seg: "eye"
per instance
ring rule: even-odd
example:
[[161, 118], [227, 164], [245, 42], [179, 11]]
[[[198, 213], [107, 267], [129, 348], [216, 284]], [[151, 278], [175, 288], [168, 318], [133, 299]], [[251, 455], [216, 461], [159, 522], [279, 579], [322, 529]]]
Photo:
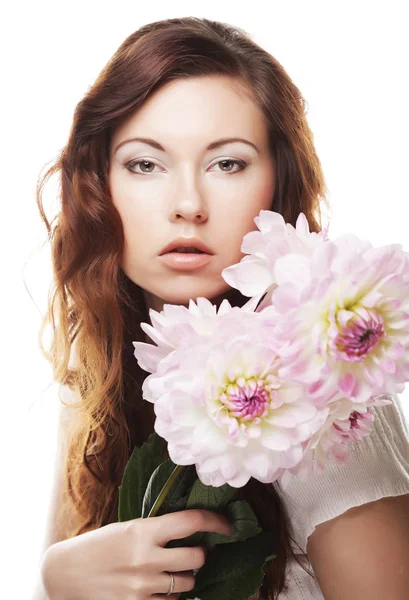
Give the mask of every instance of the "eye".
[[[243, 170], [247, 167], [247, 163], [244, 161], [236, 159], [223, 159], [216, 162], [215, 165], [223, 164], [224, 166], [229, 163], [238, 165], [240, 167], [237, 171], [233, 171], [233, 173], [239, 172]], [[230, 169], [226, 170], [223, 167], [222, 171], [228, 173], [232, 172]]]
[[[142, 159], [129, 161], [125, 166], [127, 169], [136, 174], [148, 174], [153, 173], [152, 167], [159, 166], [154, 162]], [[243, 170], [247, 167], [247, 163], [244, 161], [236, 159], [223, 159], [216, 162], [215, 165], [223, 164], [222, 172], [229, 173], [235, 173], [239, 172]], [[240, 168], [235, 171], [223, 168], [229, 164], [235, 164]], [[135, 171], [134, 169], [137, 165], [141, 165], [142, 171]], [[143, 169], [147, 168], [147, 170]]]
[[133, 168], [137, 165], [143, 165], [143, 169], [144, 167], [145, 169], [146, 165], [151, 165], [158, 166], [156, 165], [157, 164], [147, 160], [141, 159], [137, 160], [134, 160], [129, 162], [124, 166], [129, 170], [137, 174], [147, 173], [148, 174], [152, 172], [152, 170], [149, 170], [149, 166], [147, 171], [143, 171], [142, 169], [142, 173], [140, 172], [134, 171]]

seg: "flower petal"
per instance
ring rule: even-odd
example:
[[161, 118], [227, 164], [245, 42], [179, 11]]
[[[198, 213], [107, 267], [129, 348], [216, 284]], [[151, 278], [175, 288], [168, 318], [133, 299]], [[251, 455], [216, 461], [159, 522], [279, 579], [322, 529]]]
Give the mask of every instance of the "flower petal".
[[265, 447], [275, 451], [287, 450], [291, 445], [291, 440], [288, 434], [283, 432], [284, 431], [274, 427], [265, 427], [263, 430], [263, 434], [260, 439], [260, 443]]
[[264, 293], [273, 282], [272, 276], [268, 270], [264, 261], [257, 257], [246, 260], [245, 259], [250, 257], [244, 257], [240, 263], [230, 266], [222, 270], [222, 277], [230, 286], [239, 290], [244, 296], [253, 296]]

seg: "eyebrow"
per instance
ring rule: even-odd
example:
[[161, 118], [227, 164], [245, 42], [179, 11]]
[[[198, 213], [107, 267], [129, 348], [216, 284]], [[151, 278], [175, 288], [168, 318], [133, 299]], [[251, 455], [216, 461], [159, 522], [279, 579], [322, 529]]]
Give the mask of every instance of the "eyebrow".
[[[241, 142], [251, 146], [259, 153], [259, 149], [255, 144], [248, 140], [243, 138], [237, 137], [231, 138], [222, 138], [217, 140], [213, 142], [207, 146], [206, 151], [212, 150], [216, 148], [230, 143], [237, 142]], [[166, 150], [160, 143], [155, 140], [151, 138], [139, 137], [133, 137], [135, 138], [128, 139], [121, 142], [115, 147], [114, 153], [116, 153], [120, 147], [128, 143], [133, 142], [141, 142], [151, 146], [159, 151], [166, 152]]]

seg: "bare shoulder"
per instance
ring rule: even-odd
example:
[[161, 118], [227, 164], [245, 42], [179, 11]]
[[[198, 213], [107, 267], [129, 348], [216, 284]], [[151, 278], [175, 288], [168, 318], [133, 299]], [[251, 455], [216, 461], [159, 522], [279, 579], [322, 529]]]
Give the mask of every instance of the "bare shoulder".
[[319, 524], [308, 539], [307, 552], [325, 598], [346, 598], [361, 600], [392, 597], [400, 600], [406, 598], [409, 587], [409, 493], [396, 496], [389, 496], [351, 508], [341, 515]]

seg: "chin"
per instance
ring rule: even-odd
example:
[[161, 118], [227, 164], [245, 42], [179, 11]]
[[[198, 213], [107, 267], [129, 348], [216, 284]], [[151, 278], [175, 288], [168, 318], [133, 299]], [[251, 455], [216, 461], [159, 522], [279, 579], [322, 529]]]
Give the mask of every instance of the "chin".
[[197, 301], [197, 298], [204, 297], [214, 304], [221, 302], [222, 299], [232, 293], [232, 288], [224, 289], [222, 291], [211, 289], [208, 287], [202, 287], [197, 284], [191, 291], [184, 293], [179, 293], [175, 295], [171, 295], [161, 296], [164, 304], [184, 305], [188, 308], [190, 300]]

